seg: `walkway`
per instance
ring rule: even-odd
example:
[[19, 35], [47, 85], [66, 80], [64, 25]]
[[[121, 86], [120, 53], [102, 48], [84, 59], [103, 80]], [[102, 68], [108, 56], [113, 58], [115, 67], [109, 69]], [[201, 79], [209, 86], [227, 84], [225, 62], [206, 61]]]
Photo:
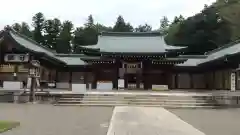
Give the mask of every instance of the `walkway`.
[[107, 135], [205, 135], [205, 134], [196, 129], [192, 126], [178, 118], [177, 116], [162, 108], [154, 108], [134, 107], [115, 107], [112, 117], [110, 126]]

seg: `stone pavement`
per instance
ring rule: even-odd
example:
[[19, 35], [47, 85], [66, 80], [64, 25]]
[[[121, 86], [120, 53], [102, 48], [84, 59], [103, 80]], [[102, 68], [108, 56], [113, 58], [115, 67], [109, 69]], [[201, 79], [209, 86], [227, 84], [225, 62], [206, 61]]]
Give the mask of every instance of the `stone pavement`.
[[109, 122], [111, 118], [113, 108], [109, 107], [58, 107], [51, 105], [29, 104], [0, 104], [0, 120], [6, 120], [19, 121], [21, 125], [11, 131], [1, 134], [2, 135], [106, 135], [107, 133]]
[[163, 108], [143, 107], [115, 107], [112, 117], [110, 127], [109, 127], [107, 135], [206, 135], [192, 126], [178, 118], [177, 116], [171, 113]]
[[240, 121], [240, 109], [238, 108], [232, 109], [228, 108], [230, 109], [167, 109], [171, 112], [178, 116], [183, 120], [187, 122], [203, 132], [207, 135], [240, 135], [240, 127], [239, 129]]
[[111, 108], [113, 107], [82, 107], [78, 106], [70, 107], [62, 107], [43, 104], [0, 104], [0, 120], [9, 120], [22, 122], [20, 126], [13, 130], [0, 135], [78, 135], [76, 134], [85, 135], [158, 135], [230, 135], [235, 135], [240, 134], [239, 126], [240, 124], [240, 109], [170, 109], [147, 107], [134, 107], [126, 106]]

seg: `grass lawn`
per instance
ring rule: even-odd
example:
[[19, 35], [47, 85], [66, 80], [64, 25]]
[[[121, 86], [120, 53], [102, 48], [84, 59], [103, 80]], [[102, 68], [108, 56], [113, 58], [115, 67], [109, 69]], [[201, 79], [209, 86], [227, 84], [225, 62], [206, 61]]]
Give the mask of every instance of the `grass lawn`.
[[0, 121], [0, 133], [10, 130], [13, 128], [14, 128], [20, 125], [20, 123], [16, 122], [4, 121]]

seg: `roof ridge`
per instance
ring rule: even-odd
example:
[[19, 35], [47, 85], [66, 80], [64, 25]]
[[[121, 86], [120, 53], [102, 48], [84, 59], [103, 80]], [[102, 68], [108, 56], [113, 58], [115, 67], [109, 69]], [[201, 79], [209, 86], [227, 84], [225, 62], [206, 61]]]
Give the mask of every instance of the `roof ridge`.
[[210, 51], [206, 52], [205, 55], [209, 55], [224, 49], [237, 45], [239, 42], [240, 44], [240, 39], [238, 39], [222, 46]]
[[137, 36], [135, 37], [142, 36], [140, 37], [144, 36], [148, 37], [149, 36], [162, 36], [160, 32], [102, 32], [101, 31], [100, 36], [121, 36], [125, 37], [130, 36]]
[[51, 50], [51, 49], [44, 46], [40, 44], [34, 40], [24, 35], [19, 33], [19, 32], [16, 31], [11, 28], [9, 31], [14, 33], [15, 34], [16, 34], [21, 37], [24, 38], [24, 39], [29, 41], [30, 42], [31, 42], [37, 46], [38, 46], [54, 54], [55, 53], [57, 53], [53, 50]]
[[177, 57], [182, 58], [195, 59], [200, 59], [207, 58], [207, 55], [180, 55]]

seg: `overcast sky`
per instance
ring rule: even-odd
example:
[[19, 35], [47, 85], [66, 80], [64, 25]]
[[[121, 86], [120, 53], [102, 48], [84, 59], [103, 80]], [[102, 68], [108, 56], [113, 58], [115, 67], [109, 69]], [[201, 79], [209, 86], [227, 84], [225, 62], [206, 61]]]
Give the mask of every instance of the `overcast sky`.
[[106, 25], [112, 26], [115, 22], [118, 15], [122, 15], [126, 21], [131, 23], [135, 27], [141, 24], [147, 23], [153, 26], [153, 28], [159, 28], [159, 21], [162, 16], [167, 16], [170, 20], [175, 16], [182, 14], [185, 17], [193, 15], [199, 12], [203, 9], [204, 4], [211, 4], [217, 0], [1, 0], [1, 7], [0, 18], [1, 16], [0, 26], [1, 30], [5, 25], [10, 25], [16, 22], [20, 22], [24, 21], [31, 24], [31, 20], [33, 15], [38, 12], [43, 12], [46, 18], [52, 18], [56, 17], [63, 21], [64, 20], [69, 20], [73, 22], [75, 26], [80, 26], [85, 23], [88, 15], [92, 14], [96, 22]]

